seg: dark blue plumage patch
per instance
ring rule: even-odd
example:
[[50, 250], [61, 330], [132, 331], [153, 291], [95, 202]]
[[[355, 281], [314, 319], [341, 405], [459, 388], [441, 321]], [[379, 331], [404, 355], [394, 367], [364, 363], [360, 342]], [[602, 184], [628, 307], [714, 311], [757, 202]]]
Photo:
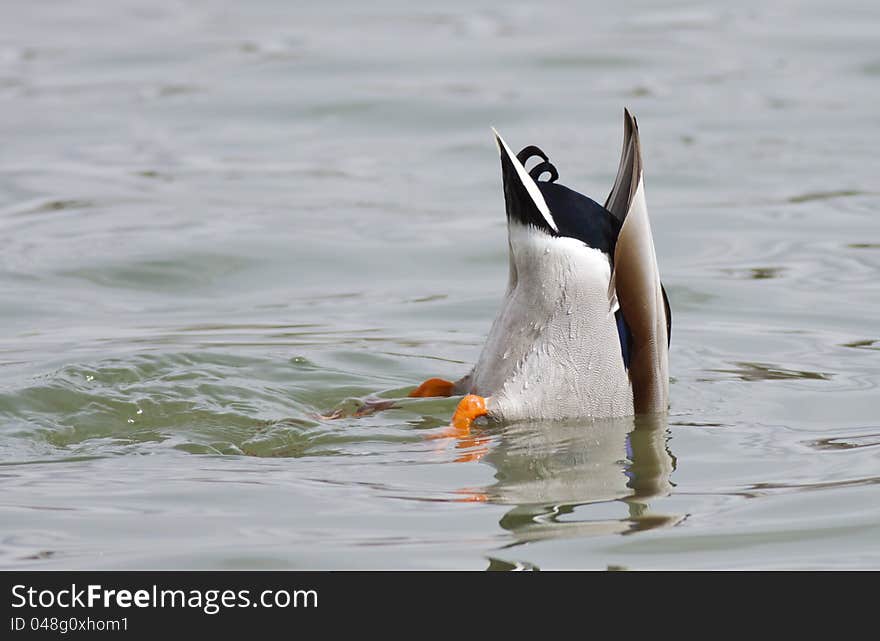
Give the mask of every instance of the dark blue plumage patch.
[[621, 351], [625, 367], [628, 371], [631, 362], [632, 346], [632, 334], [623, 316], [622, 310], [619, 309], [615, 314], [618, 333], [621, 347]]
[[551, 235], [575, 238], [590, 247], [601, 251], [613, 259], [614, 251], [621, 225], [619, 221], [599, 203], [561, 184], [541, 181], [537, 183], [558, 229], [558, 233], [546, 227]]

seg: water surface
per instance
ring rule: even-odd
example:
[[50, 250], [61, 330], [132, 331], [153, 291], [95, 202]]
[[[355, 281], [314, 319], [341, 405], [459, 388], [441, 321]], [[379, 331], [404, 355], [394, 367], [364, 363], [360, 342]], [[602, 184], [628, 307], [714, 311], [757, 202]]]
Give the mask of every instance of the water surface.
[[[855, 568], [880, 566], [880, 185], [877, 180], [880, 8], [862, 3], [647, 3], [503, 3], [450, 1], [428, 9], [406, 3], [301, 5], [297, 3], [31, 2], [19, 0], [0, 11], [0, 567], [32, 569], [107, 568]], [[507, 250], [498, 160], [488, 127], [497, 126], [513, 147], [541, 144], [567, 184], [603, 200], [616, 173], [625, 104], [639, 117], [645, 157], [647, 195], [661, 270], [673, 307], [671, 411], [666, 418], [481, 427], [470, 440], [437, 440], [457, 399], [405, 399], [411, 386], [430, 376], [462, 376], [477, 356], [506, 284]], [[400, 399], [392, 409], [366, 416], [354, 415], [365, 398]]]

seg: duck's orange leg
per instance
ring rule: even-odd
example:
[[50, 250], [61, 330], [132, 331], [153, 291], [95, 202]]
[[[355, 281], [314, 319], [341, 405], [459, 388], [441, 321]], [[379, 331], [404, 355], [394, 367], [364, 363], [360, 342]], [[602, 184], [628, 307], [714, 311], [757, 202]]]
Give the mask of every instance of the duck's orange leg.
[[455, 383], [443, 379], [437, 378], [432, 378], [425, 381], [408, 395], [410, 397], [448, 397], [454, 394]]

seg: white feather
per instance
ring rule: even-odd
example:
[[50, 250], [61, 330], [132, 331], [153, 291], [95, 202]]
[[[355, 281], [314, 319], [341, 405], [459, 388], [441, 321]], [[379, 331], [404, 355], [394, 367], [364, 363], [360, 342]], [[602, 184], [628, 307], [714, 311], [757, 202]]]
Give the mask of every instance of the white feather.
[[488, 408], [494, 417], [506, 420], [630, 415], [633, 411], [632, 390], [622, 357], [616, 320], [608, 311], [612, 304], [608, 296], [611, 273], [608, 255], [573, 238], [551, 236], [533, 227], [511, 222], [509, 226], [512, 281], [470, 380], [472, 392], [488, 398]]
[[558, 228], [538, 187], [506, 143], [494, 127], [491, 128], [496, 138], [496, 144], [500, 141], [499, 153], [505, 153], [513, 164], [521, 181], [538, 209], [550, 227], [558, 233]]

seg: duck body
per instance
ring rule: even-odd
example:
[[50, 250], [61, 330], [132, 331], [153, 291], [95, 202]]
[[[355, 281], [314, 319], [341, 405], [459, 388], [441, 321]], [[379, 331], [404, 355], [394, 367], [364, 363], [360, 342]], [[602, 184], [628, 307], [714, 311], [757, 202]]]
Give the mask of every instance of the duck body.
[[632, 390], [621, 350], [616, 315], [608, 295], [611, 271], [608, 255], [573, 238], [550, 236], [530, 226], [512, 223], [509, 230], [511, 261], [510, 282], [500, 310], [472, 374], [463, 381], [464, 392], [487, 397], [490, 416], [506, 420], [609, 416], [625, 416], [633, 413]]
[[[413, 396], [467, 394], [453, 420], [468, 423], [481, 414], [502, 421], [521, 420], [612, 417], [666, 411], [668, 404], [668, 349], [672, 315], [660, 281], [645, 201], [640, 147], [635, 119], [626, 111], [623, 155], [616, 181], [604, 206], [556, 181], [558, 172], [541, 149], [530, 145], [515, 155], [496, 132], [501, 164], [508, 224], [509, 279], [501, 307], [473, 370], [459, 381], [441, 386], [422, 384]], [[535, 155], [543, 159], [528, 172], [524, 167]], [[549, 172], [550, 180], [538, 179]]]

